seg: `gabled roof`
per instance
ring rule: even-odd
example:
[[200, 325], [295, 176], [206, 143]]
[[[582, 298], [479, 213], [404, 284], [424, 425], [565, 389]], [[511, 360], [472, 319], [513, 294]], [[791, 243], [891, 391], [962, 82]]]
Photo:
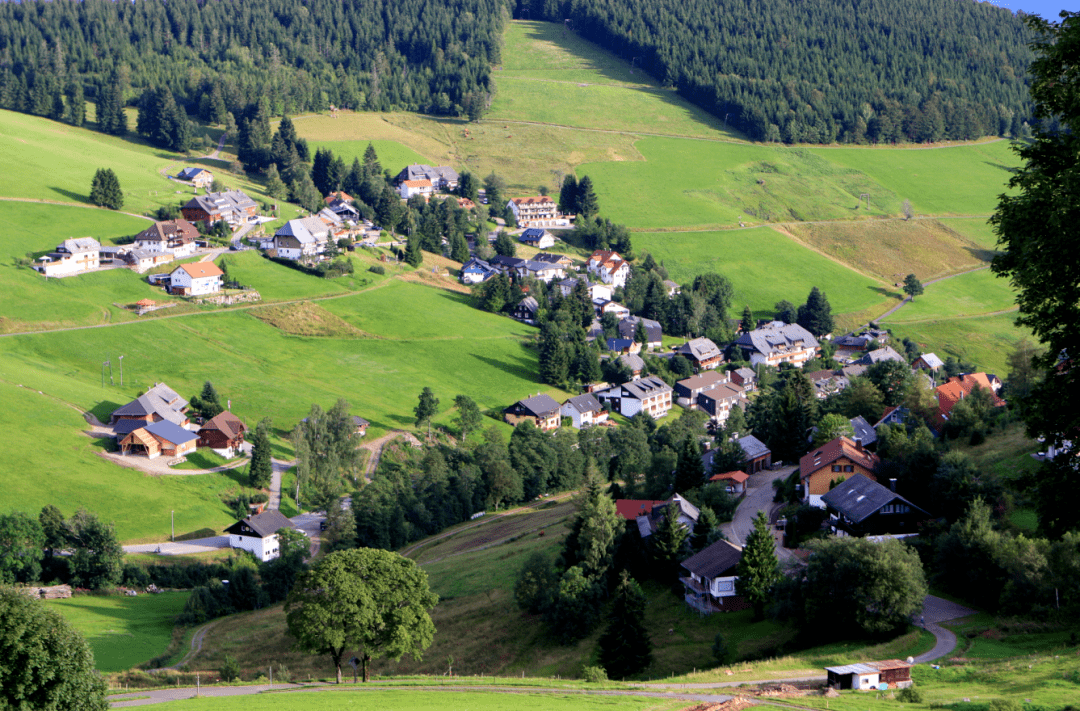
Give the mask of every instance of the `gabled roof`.
[[190, 180], [203, 173], [207, 173], [208, 175], [212, 175], [206, 169], [199, 167], [186, 167], [178, 173], [177, 177], [184, 180]]
[[74, 254], [93, 252], [98, 252], [101, 246], [98, 240], [91, 237], [83, 237], [81, 238], [73, 238], [65, 239], [58, 247], [58, 251]]
[[526, 260], [522, 267], [528, 271], [536, 273], [547, 271], [553, 271], [562, 269], [561, 265], [548, 263], [539, 261]]
[[167, 420], [164, 420], [147, 424], [143, 428], [156, 437], [168, 442], [178, 445], [183, 444], [199, 438], [197, 434]]
[[526, 205], [534, 205], [550, 203], [554, 202], [551, 197], [544, 195], [540, 196], [521, 198], [512, 198], [510, 201], [519, 206]]
[[741, 471], [732, 471], [713, 475], [708, 480], [714, 482], [730, 480], [739, 483], [743, 483], [749, 479], [749, 475]]
[[738, 442], [744, 453], [746, 460], [750, 460], [771, 453], [771, 450], [761, 441], [752, 435], [747, 435], [738, 439]]
[[314, 244], [328, 236], [328, 225], [315, 216], [290, 220], [275, 232], [275, 237], [282, 236], [292, 236], [302, 244]]
[[853, 439], [861, 442], [865, 447], [875, 443], [877, 439], [877, 435], [876, 431], [865, 418], [860, 415], [850, 420], [854, 435]]
[[742, 334], [735, 343], [739, 346], [749, 350], [754, 350], [765, 355], [783, 353], [798, 348], [817, 348], [819, 343], [809, 331], [797, 324], [785, 324], [781, 322], [775, 321], [763, 327]]
[[672, 391], [672, 388], [658, 376], [648, 376], [638, 380], [625, 383], [621, 386], [630, 396], [640, 400], [660, 394]]
[[532, 260], [539, 262], [544, 262], [552, 264], [558, 264], [565, 260], [569, 260], [569, 258], [564, 255], [555, 253], [542, 253], [534, 256]]
[[185, 271], [192, 279], [218, 276], [222, 276], [223, 272], [217, 265], [212, 262], [195, 262], [181, 265], [172, 272]]
[[530, 228], [524, 230], [519, 237], [519, 240], [523, 242], [538, 241], [549, 234], [545, 229], [539, 228]]
[[739, 374], [738, 375], [745, 380], [756, 380], [756, 374], [754, 370], [745, 366], [740, 368], [736, 369], [732, 372]]
[[633, 372], [638, 372], [644, 369], [645, 364], [643, 359], [638, 354], [623, 354], [619, 356], [619, 361], [628, 367]]
[[934, 353], [924, 353], [918, 358], [921, 360], [930, 368], [935, 370], [945, 366], [944, 362]]
[[692, 358], [697, 361], [701, 361], [720, 356], [721, 354], [719, 349], [714, 342], [707, 338], [701, 337], [690, 340], [690, 341], [677, 347], [676, 352]]
[[294, 524], [279, 511], [271, 509], [242, 520], [224, 530], [228, 533], [234, 533], [240, 535], [247, 535], [241, 528], [245, 525], [261, 538], [265, 538], [272, 535], [282, 528], [295, 528]]
[[492, 271], [492, 267], [487, 261], [474, 257], [472, 257], [462, 265], [462, 271], [469, 270], [467, 271], [479, 270], [484, 272], [488, 272]]
[[580, 413], [597, 412], [603, 409], [599, 401], [591, 394], [582, 394], [568, 399], [563, 405], [572, 407]]
[[526, 399], [520, 400], [515, 404], [529, 415], [540, 418], [545, 418], [561, 412], [560, 404], [548, 395], [544, 394], [540, 394]]
[[358, 427], [362, 427], [370, 425], [370, 422], [363, 418], [359, 416], [352, 416], [353, 423]]
[[938, 420], [939, 424], [948, 419], [948, 415], [956, 404], [962, 399], [970, 394], [977, 386], [990, 393], [993, 407], [1005, 406], [1005, 401], [996, 395], [987, 373], [971, 373], [952, 377], [934, 390], [937, 395], [939, 407]]
[[644, 324], [647, 341], [651, 343], [661, 342], [663, 336], [662, 327], [660, 323], [654, 320], [636, 316], [632, 316], [620, 321], [617, 327], [619, 334], [625, 338], [636, 339], [637, 324], [640, 322]]
[[677, 381], [677, 385], [684, 389], [692, 391], [706, 389], [718, 386], [728, 380], [728, 376], [726, 372], [715, 370], [709, 370], [679, 381]]
[[711, 579], [733, 574], [742, 556], [742, 549], [727, 541], [718, 541], [693, 556], [683, 561], [682, 567], [703, 578]]
[[531, 296], [526, 296], [515, 308], [515, 310], [521, 309], [526, 310], [534, 314], [539, 311], [539, 305], [536, 299]]
[[432, 181], [427, 179], [418, 179], [414, 180], [407, 180], [401, 182], [407, 187], [413, 188], [417, 188], [432, 187]]
[[855, 362], [858, 364], [871, 365], [882, 362], [889, 361], [893, 361], [907, 364], [906, 359], [889, 346], [884, 346], [869, 352]]
[[489, 261], [491, 265], [502, 266], [509, 268], [516, 268], [526, 263], [526, 260], [521, 258], [501, 255], [497, 255], [492, 257]]
[[824, 503], [856, 524], [861, 522], [888, 504], [899, 501], [928, 516], [927, 512], [893, 491], [861, 474], [855, 474], [839, 484], [821, 498]]
[[738, 400], [743, 397], [744, 389], [738, 385], [730, 383], [722, 383], [716, 387], [700, 392], [697, 397], [700, 405], [704, 401], [712, 400], [719, 401], [734, 399]]
[[247, 430], [246, 426], [241, 420], [228, 410], [225, 410], [203, 424], [199, 431], [208, 430], [216, 430], [221, 432], [230, 439], [234, 439]]
[[182, 398], [174, 391], [163, 383], [157, 383], [144, 394], [110, 414], [112, 418], [122, 417], [144, 417], [148, 415], [155, 414], [178, 425], [188, 418], [181, 411], [188, 406], [188, 402]]
[[150, 227], [136, 235], [135, 241], [142, 241], [165, 242], [176, 240], [186, 243], [191, 242], [199, 237], [198, 230], [189, 221], [182, 219], [162, 221], [156, 222]]
[[616, 499], [615, 503], [618, 514], [625, 519], [631, 521], [635, 520], [638, 516], [650, 514], [655, 506], [663, 505], [665, 501], [650, 500]]
[[864, 449], [860, 449], [852, 440], [845, 437], [839, 437], [804, 455], [800, 460], [800, 468], [801, 478], [807, 478], [813, 473], [831, 464], [841, 457], [845, 457], [871, 471], [875, 470], [880, 463], [880, 457]]

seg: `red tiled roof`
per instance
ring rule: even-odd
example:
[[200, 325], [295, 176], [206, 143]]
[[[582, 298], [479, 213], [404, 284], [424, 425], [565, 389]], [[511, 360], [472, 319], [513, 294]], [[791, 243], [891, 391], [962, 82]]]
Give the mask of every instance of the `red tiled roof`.
[[998, 397], [991, 386], [988, 376], [984, 373], [974, 373], [972, 374], [964, 374], [950, 378], [943, 384], [934, 389], [938, 398], [939, 410], [936, 420], [939, 425], [943, 423], [954, 406], [962, 399], [970, 394], [978, 386], [991, 394], [993, 407], [1005, 406], [1005, 401]]
[[618, 499], [615, 501], [618, 514], [626, 520], [636, 520], [637, 516], [650, 514], [654, 506], [661, 505], [666, 501], [638, 500]]
[[422, 179], [418, 180], [407, 180], [402, 183], [408, 187], [414, 187], [418, 188], [427, 187], [432, 187], [431, 181], [426, 179]]
[[516, 198], [512, 198], [511, 201], [517, 205], [527, 205], [547, 203], [553, 203], [553, 200], [548, 196], [536, 196], [538, 197]]
[[731, 480], [742, 483], [749, 479], [749, 475], [741, 471], [732, 471], [711, 476], [709, 481], [715, 481]]
[[841, 457], [845, 457], [871, 471], [875, 470], [880, 462], [880, 457], [864, 449], [860, 449], [853, 440], [843, 437], [839, 437], [811, 451], [800, 459], [800, 477], [804, 479], [826, 466], [830, 465]]
[[198, 278], [224, 275], [222, 271], [217, 265], [212, 262], [196, 262], [182, 265], [178, 268], [185, 271], [193, 278]]

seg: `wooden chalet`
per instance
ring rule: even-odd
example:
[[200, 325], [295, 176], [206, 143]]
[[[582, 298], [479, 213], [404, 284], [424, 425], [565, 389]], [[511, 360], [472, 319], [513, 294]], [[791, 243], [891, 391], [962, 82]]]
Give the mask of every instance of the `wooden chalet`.
[[218, 450], [227, 450], [230, 454], [239, 451], [244, 442], [247, 429], [246, 425], [230, 411], [226, 410], [206, 422], [198, 431], [198, 447], [207, 447]]

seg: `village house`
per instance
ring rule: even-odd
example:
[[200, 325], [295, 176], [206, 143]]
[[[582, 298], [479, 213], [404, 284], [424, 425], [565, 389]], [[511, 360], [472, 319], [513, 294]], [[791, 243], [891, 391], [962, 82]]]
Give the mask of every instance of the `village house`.
[[885, 684], [888, 689], [906, 688], [912, 685], [910, 674], [911, 665], [897, 660], [888, 660], [880, 662], [863, 662], [825, 668], [827, 675], [827, 686], [839, 690], [879, 691], [881, 684]]
[[676, 282], [669, 280], [664, 280], [663, 283], [668, 298], [671, 298], [681, 293], [681, 286]]
[[265, 562], [276, 558], [280, 555], [278, 531], [287, 528], [295, 528], [294, 524], [279, 511], [271, 509], [249, 517], [237, 522], [224, 531], [229, 534], [229, 547], [246, 550], [254, 554], [257, 559]]
[[699, 509], [676, 492], [670, 499], [655, 504], [646, 511], [640, 512], [635, 519], [639, 533], [642, 538], [648, 538], [657, 531], [665, 515], [667, 507], [674, 506], [678, 509], [677, 522], [689, 532], [692, 532], [700, 516]]
[[723, 425], [727, 420], [733, 408], [740, 407], [745, 408], [748, 404], [745, 393], [740, 386], [729, 383], [723, 383], [714, 388], [698, 393], [695, 403], [698, 409], [706, 413], [712, 422], [718, 425]]
[[273, 243], [273, 248], [279, 258], [294, 260], [308, 259], [313, 258], [324, 251], [330, 238], [330, 230], [328, 225], [317, 217], [307, 217], [290, 220], [275, 232]]
[[624, 338], [608, 338], [606, 341], [606, 349], [614, 353], [625, 354], [637, 354], [641, 352], [642, 348], [641, 344], [632, 339]]
[[[175, 256], [170, 251], [159, 251], [148, 249], [136, 249], [128, 252], [124, 255], [126, 263], [137, 273], [143, 273], [150, 269], [160, 265], [169, 263], [175, 260]], [[167, 277], [161, 281], [167, 283]]]
[[206, 189], [212, 184], [214, 179], [212, 173], [204, 168], [198, 167], [186, 167], [177, 174], [176, 178], [182, 181], [191, 183], [194, 187]]
[[628, 368], [631, 372], [632, 380], [636, 380], [640, 378], [645, 366], [644, 360], [638, 354], [625, 354], [618, 356], [619, 362]]
[[[854, 474], [822, 496], [822, 502], [830, 516], [829, 523], [833, 534], [855, 536], [909, 534], [916, 532], [919, 523], [931, 518], [927, 512], [900, 495], [896, 491], [860, 474]], [[890, 479], [890, 486], [895, 487], [896, 479]]]
[[462, 266], [460, 273], [461, 282], [465, 284], [474, 284], [484, 282], [496, 273], [492, 265], [485, 261], [478, 258], [472, 257]]
[[596, 393], [601, 402], [609, 405], [612, 410], [626, 417], [631, 417], [643, 411], [655, 419], [665, 416], [671, 410], [673, 389], [657, 376], [648, 376]]
[[258, 214], [258, 204], [240, 190], [231, 190], [218, 193], [208, 193], [204, 196], [196, 196], [181, 207], [181, 212], [185, 220], [192, 222], [202, 222], [210, 227], [223, 219], [233, 230], [247, 223]]
[[193, 224], [183, 219], [156, 222], [150, 227], [135, 236], [134, 244], [137, 249], [143, 249], [160, 252], [171, 252], [173, 256], [178, 258], [194, 254], [196, 250], [196, 244], [195, 240], [199, 238], [199, 233]]
[[609, 421], [609, 415], [593, 394], [583, 394], [568, 399], [561, 405], [561, 416], [570, 418], [574, 429], [580, 429]]
[[696, 405], [698, 395], [706, 391], [713, 389], [730, 382], [730, 374], [726, 371], [713, 370], [704, 372], [676, 382], [674, 389], [679, 405], [693, 409]]
[[493, 269], [502, 274], [508, 276], [515, 276], [519, 274], [519, 270], [523, 267], [527, 260], [521, 258], [496, 255], [491, 258], [488, 262]]
[[202, 425], [198, 431], [198, 447], [208, 447], [217, 451], [227, 458], [231, 458], [241, 450], [247, 430], [246, 424], [229, 411], [225, 410]]
[[[751, 475], [772, 467], [771, 450], [762, 442], [752, 435], [746, 435], [736, 440], [743, 453], [743, 469], [747, 474]], [[712, 449], [703, 454], [701, 460], [706, 472], [713, 472], [713, 461], [718, 450]]]
[[841, 371], [821, 370], [806, 374], [814, 388], [818, 399], [825, 399], [843, 390], [849, 385], [849, 381], [847, 377], [843, 375]]
[[625, 287], [630, 274], [630, 265], [617, 252], [611, 251], [597, 250], [591, 254], [586, 264], [587, 271], [595, 276], [605, 284], [609, 284], [613, 288]]
[[56, 250], [38, 259], [40, 263], [34, 268], [47, 277], [62, 277], [97, 270], [100, 266], [100, 254], [101, 246], [97, 239], [87, 237], [81, 238], [70, 238], [57, 245]]
[[532, 260], [538, 262], [556, 265], [560, 266], [565, 270], [571, 269], [573, 265], [573, 261], [568, 257], [562, 254], [552, 253], [541, 253], [533, 256]]
[[524, 277], [531, 277], [547, 283], [557, 279], [561, 280], [565, 278], [565, 272], [562, 266], [543, 262], [526, 260], [524, 264], [519, 267], [519, 276]]
[[996, 408], [1005, 406], [1006, 402], [997, 395], [991, 376], [985, 373], [970, 373], [952, 377], [942, 384], [934, 389], [938, 402], [938, 412], [934, 421], [935, 428], [940, 432], [946, 423], [953, 408], [963, 399], [969, 396], [978, 387], [990, 393], [992, 406]]
[[806, 362], [815, 358], [820, 354], [820, 347], [818, 342], [809, 331], [797, 324], [788, 324], [778, 321], [773, 321], [763, 327], [740, 335], [735, 345], [742, 350], [745, 358], [753, 365], [763, 364], [776, 367], [785, 362], [801, 368]]
[[394, 181], [397, 186], [406, 181], [412, 181], [427, 180], [432, 188], [436, 190], [452, 191], [458, 187], [460, 178], [459, 173], [449, 166], [438, 166], [434, 167], [423, 164], [410, 164], [395, 177]]
[[518, 401], [503, 411], [503, 419], [507, 423], [515, 426], [524, 421], [529, 421], [542, 431], [551, 431], [558, 428], [561, 423], [561, 408], [558, 402], [546, 394], [539, 394], [528, 398]]
[[867, 335], [856, 335], [849, 334], [836, 337], [833, 341], [835, 348], [835, 358], [849, 358], [864, 353], [869, 345], [874, 339]]
[[170, 274], [170, 293], [183, 296], [196, 296], [215, 293], [219, 292], [222, 286], [223, 271], [213, 262], [200, 262], [181, 265]]
[[821, 498], [830, 491], [830, 483], [850, 477], [855, 474], [861, 474], [876, 482], [876, 473], [880, 465], [879, 457], [866, 449], [861, 443], [857, 443], [846, 437], [839, 437], [813, 450], [801, 458], [799, 463], [804, 502], [819, 508], [826, 508]]
[[511, 312], [511, 317], [525, 323], [534, 324], [539, 314], [539, 304], [535, 297], [527, 296], [518, 303]]
[[650, 349], [661, 348], [663, 334], [661, 324], [657, 321], [636, 316], [630, 316], [619, 321], [618, 328], [619, 335], [623, 338], [637, 340], [637, 328], [639, 323], [643, 324], [646, 340], [644, 344], [645, 348]]
[[168, 421], [185, 428], [190, 422], [186, 414], [188, 403], [173, 390], [163, 383], [156, 383], [142, 395], [111, 413], [109, 423], [118, 438], [123, 436], [150, 423], [161, 421]]
[[605, 314], [610, 313], [620, 320], [627, 318], [631, 315], [630, 310], [626, 307], [618, 302], [602, 300], [599, 301], [594, 298], [594, 303], [597, 315], [601, 317]]
[[636, 521], [639, 516], [646, 516], [650, 515], [654, 507], [666, 504], [668, 502], [661, 500], [649, 500], [615, 499], [616, 512], [624, 519], [628, 521]]
[[723, 362], [723, 354], [714, 342], [707, 338], [702, 337], [691, 340], [675, 348], [674, 352], [688, 359], [696, 371], [715, 369]]
[[546, 249], [554, 246], [555, 242], [554, 236], [546, 230], [542, 228], [529, 228], [524, 230], [519, 237], [519, 241], [525, 245], [540, 249]]
[[730, 542], [720, 540], [680, 563], [687, 574], [679, 577], [684, 587], [684, 601], [693, 609], [702, 614], [708, 614], [746, 609], [746, 603], [736, 594], [737, 569], [742, 556], [742, 549]]
[[434, 193], [435, 189], [431, 181], [426, 179], [417, 179], [413, 180], [404, 180], [398, 186], [398, 191], [401, 198], [406, 200], [417, 195], [427, 198]]
[[325, 210], [328, 210], [342, 219], [358, 222], [360, 218], [359, 211], [354, 207], [355, 199], [350, 195], [342, 191], [334, 191], [324, 198]]
[[725, 485], [728, 493], [737, 495], [745, 493], [746, 489], [746, 483], [750, 476], [742, 471], [733, 471], [711, 475], [708, 480], [714, 483], [720, 483]]
[[170, 421], [164, 420], [146, 424], [118, 439], [122, 456], [137, 453], [143, 454], [151, 459], [164, 455], [168, 457], [181, 457], [196, 450], [198, 435]]
[[874, 427], [861, 415], [849, 420], [853, 430], [852, 440], [857, 443], [861, 443], [864, 447], [873, 449], [877, 441], [877, 433]]
[[361, 437], [365, 436], [368, 428], [371, 423], [364, 418], [355, 415], [351, 417], [355, 427], [355, 431], [357, 435]]
[[882, 346], [880, 348], [870, 351], [855, 361], [855, 364], [870, 366], [882, 362], [891, 361], [906, 364], [907, 360], [890, 346]]
[[735, 384], [741, 386], [745, 391], [749, 392], [756, 389], [757, 376], [754, 370], [746, 367], [742, 367], [734, 370], [729, 371], [731, 380]]
[[513, 212], [515, 223], [521, 228], [547, 228], [570, 227], [569, 217], [559, 214], [556, 204], [548, 195], [522, 198], [512, 198], [507, 204], [507, 208]]
[[913, 370], [920, 370], [932, 373], [945, 366], [944, 362], [937, 356], [933, 353], [924, 353], [917, 358], [911, 365]]

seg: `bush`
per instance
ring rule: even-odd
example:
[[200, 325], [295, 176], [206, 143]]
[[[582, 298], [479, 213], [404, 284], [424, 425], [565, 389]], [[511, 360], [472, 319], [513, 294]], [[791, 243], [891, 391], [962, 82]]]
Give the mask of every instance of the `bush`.
[[598, 666], [584, 666], [582, 670], [582, 676], [583, 680], [589, 683], [599, 683], [608, 681], [608, 677], [605, 668]]
[[897, 693], [897, 700], [903, 703], [923, 703], [924, 698], [920, 691], [912, 686], [910, 686], [901, 690]]
[[274, 673], [277, 680], [282, 683], [290, 683], [292, 676], [287, 666], [279, 663], [275, 672]]
[[223, 681], [228, 681], [239, 680], [240, 676], [240, 667], [238, 661], [230, 655], [226, 655], [219, 672]]
[[382, 265], [373, 265], [369, 267], [368, 271], [380, 275], [385, 275], [386, 271]]
[[722, 633], [717, 633], [714, 639], [711, 649], [713, 656], [719, 664], [727, 663], [730, 652], [724, 638]]
[[151, 582], [150, 575], [144, 567], [135, 563], [126, 563], [123, 568], [122, 583], [125, 587], [136, 588], [146, 588]]

